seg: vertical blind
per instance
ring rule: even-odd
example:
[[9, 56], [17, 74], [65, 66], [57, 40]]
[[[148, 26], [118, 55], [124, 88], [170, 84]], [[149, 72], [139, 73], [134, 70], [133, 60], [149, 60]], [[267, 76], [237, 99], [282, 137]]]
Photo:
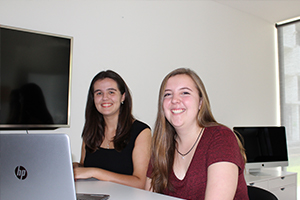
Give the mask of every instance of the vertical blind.
[[300, 19], [285, 23], [277, 24], [278, 42], [279, 64], [279, 72], [280, 94], [281, 125], [285, 126], [286, 130], [287, 140], [288, 144], [289, 160], [289, 164], [288, 171], [292, 171], [300, 173], [300, 157], [299, 159], [300, 151]]

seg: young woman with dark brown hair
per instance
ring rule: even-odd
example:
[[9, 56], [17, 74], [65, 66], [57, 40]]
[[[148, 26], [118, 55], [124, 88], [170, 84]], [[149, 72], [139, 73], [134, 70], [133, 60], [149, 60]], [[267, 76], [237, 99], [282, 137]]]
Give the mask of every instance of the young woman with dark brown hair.
[[90, 85], [86, 107], [86, 119], [82, 135], [83, 140], [80, 163], [74, 163], [74, 175], [75, 179], [80, 179], [95, 178], [101, 180], [110, 181], [138, 188], [145, 188], [146, 174], [150, 156], [151, 131], [149, 126], [133, 117], [132, 112], [132, 101], [129, 89], [123, 79], [115, 71], [107, 70], [99, 73], [94, 77]]

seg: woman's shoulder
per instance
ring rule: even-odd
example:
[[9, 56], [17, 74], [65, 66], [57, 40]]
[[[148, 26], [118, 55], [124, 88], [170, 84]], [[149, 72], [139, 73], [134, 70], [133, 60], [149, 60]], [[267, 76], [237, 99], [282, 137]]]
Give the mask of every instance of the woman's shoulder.
[[229, 127], [222, 125], [218, 125], [214, 126], [206, 127], [207, 131], [211, 137], [215, 139], [220, 137], [223, 138], [234, 138], [235, 136], [234, 137], [234, 133]]
[[151, 129], [149, 125], [139, 120], [135, 119], [132, 125], [132, 128], [135, 129], [142, 129], [143, 130], [147, 128]]
[[227, 133], [225, 132], [233, 133], [233, 132], [229, 127], [222, 125], [216, 125], [214, 126], [207, 127], [205, 128], [209, 130], [207, 131], [214, 132], [223, 132]]
[[130, 133], [132, 138], [133, 139], [135, 140], [140, 134], [142, 132], [146, 129], [150, 129], [151, 130], [149, 126], [145, 123], [141, 121], [137, 120], [135, 120], [132, 125]]

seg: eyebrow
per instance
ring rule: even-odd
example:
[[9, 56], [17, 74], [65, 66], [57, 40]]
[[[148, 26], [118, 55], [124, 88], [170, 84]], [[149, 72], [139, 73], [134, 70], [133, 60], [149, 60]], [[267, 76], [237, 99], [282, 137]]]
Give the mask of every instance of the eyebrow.
[[[105, 91], [117, 91], [117, 89], [113, 88], [109, 88]], [[97, 89], [93, 91], [95, 92], [94, 93], [101, 91], [103, 90]]]
[[[193, 91], [191, 88], [187, 87], [181, 87], [183, 88], [179, 88], [179, 90], [186, 90]], [[171, 89], [165, 89], [165, 91], [163, 92], [172, 91]]]
[[185, 89], [190, 91], [194, 91], [190, 88], [188, 87], [183, 87], [178, 90], [185, 90]]

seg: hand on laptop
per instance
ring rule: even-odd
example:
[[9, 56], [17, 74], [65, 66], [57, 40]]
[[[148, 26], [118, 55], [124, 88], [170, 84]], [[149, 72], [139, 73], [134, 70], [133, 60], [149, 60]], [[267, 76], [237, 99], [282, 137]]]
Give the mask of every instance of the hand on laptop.
[[92, 178], [93, 176], [93, 174], [95, 170], [95, 168], [85, 167], [75, 167], [74, 169], [73, 167], [74, 175], [75, 180], [80, 179], [85, 179]]
[[83, 167], [83, 165], [82, 164], [77, 162], [73, 162], [73, 168], [79, 167]]

